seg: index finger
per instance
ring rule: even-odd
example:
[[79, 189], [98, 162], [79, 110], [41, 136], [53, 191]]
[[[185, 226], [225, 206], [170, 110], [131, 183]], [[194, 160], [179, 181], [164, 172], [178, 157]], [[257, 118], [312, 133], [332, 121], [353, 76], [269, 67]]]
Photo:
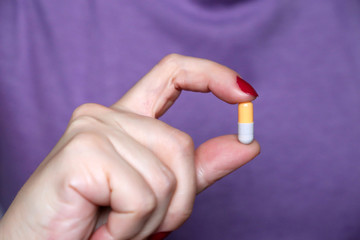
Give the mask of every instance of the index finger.
[[111, 107], [118, 108], [124, 108], [132, 112], [146, 116], [158, 118], [165, 113], [168, 108], [172, 105], [180, 94], [182, 90], [186, 90], [198, 92], [211, 92], [220, 99], [231, 104], [254, 100], [257, 96], [256, 92], [248, 83], [241, 79], [236, 72], [222, 65], [209, 60], [184, 56], [176, 54], [171, 54], [162, 59], [155, 67], [138, 82], [118, 101]]

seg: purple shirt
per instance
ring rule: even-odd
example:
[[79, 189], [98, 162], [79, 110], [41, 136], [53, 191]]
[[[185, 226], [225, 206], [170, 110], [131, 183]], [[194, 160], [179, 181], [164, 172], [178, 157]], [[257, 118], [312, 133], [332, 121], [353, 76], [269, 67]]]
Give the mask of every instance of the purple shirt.
[[[75, 107], [83, 103], [92, 102], [109, 105], [117, 100], [140, 78], [166, 54], [175, 53], [211, 59], [234, 69], [255, 87], [260, 96], [254, 103], [256, 139], [262, 144], [262, 153], [258, 158], [199, 195], [192, 216], [186, 224], [171, 235], [168, 239], [240, 239], [244, 240], [313, 239], [360, 239], [360, 1], [325, 0], [281, 1], [230, 0], [102, 1], [0, 0], [0, 140], [0, 203], [5, 210], [20, 188], [60, 138]], [[211, 94], [189, 93], [184, 92], [176, 104], [165, 115], [162, 120], [192, 135], [197, 146], [210, 137], [237, 132], [236, 107], [222, 102]]]

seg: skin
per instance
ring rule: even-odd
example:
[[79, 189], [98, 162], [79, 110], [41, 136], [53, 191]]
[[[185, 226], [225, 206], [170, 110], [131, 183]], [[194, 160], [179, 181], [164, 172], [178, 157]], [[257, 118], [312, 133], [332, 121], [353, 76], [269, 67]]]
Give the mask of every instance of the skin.
[[171, 106], [183, 90], [199, 92], [211, 92], [220, 99], [231, 104], [252, 101], [254, 97], [241, 91], [236, 82], [237, 73], [226, 67], [208, 60], [188, 57], [172, 54], [164, 58], [145, 76], [118, 101], [109, 107], [96, 104], [84, 104], [76, 109], [63, 136], [22, 188], [0, 222], [0, 239], [130, 239], [145, 239], [155, 232], [173, 231], [184, 223], [191, 213], [195, 196], [216, 181], [253, 159], [260, 151], [260, 145], [255, 141], [248, 145], [239, 143], [236, 135], [221, 136], [208, 140], [195, 150], [191, 136], [157, 119]]

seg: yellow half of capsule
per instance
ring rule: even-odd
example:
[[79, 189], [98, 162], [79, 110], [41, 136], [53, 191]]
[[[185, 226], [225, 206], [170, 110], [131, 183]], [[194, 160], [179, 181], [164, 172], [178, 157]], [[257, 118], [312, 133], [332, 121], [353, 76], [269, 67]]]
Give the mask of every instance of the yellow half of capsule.
[[241, 123], [253, 123], [253, 104], [250, 102], [246, 102], [238, 104], [238, 122]]

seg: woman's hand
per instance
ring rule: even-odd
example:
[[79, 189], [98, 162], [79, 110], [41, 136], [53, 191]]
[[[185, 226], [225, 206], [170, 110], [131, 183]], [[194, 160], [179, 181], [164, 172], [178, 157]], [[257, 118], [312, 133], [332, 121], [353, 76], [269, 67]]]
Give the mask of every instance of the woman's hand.
[[238, 142], [236, 135], [221, 136], [207, 141], [195, 150], [190, 136], [156, 119], [171, 106], [183, 90], [202, 92], [212, 92], [219, 98], [229, 103], [235, 103], [254, 100], [255, 96], [243, 92], [236, 81], [237, 73], [221, 65], [207, 60], [175, 55], [169, 55], [158, 64], [126, 94], [120, 100], [110, 107], [93, 104], [85, 104], [76, 109], [62, 138], [22, 188], [11, 206], [1, 221], [0, 230], [2, 239], [145, 239], [154, 232], [171, 231], [179, 227], [189, 216], [192, 210], [195, 195], [216, 181], [249, 161], [259, 153], [260, 149], [256, 141], [249, 145], [244, 145]]

